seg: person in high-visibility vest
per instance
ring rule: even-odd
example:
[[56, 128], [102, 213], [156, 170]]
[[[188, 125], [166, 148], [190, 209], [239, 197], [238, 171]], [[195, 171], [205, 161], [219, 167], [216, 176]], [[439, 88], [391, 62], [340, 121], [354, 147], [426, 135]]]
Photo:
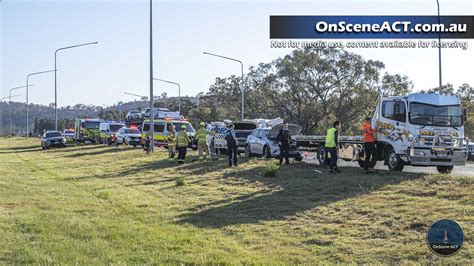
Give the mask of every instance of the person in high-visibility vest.
[[363, 133], [364, 147], [364, 154], [365, 158], [364, 167], [364, 172], [367, 174], [372, 172], [376, 172], [374, 169], [377, 159], [376, 155], [375, 136], [374, 136], [377, 131], [376, 129], [372, 128], [371, 123], [371, 118], [369, 117], [368, 116], [362, 126]]
[[338, 135], [338, 130], [340, 126], [340, 124], [338, 120], [333, 123], [333, 127], [329, 128], [327, 131], [325, 144], [325, 148], [328, 152], [330, 155], [330, 169], [329, 173], [331, 174], [340, 173], [340, 171], [337, 167], [337, 157]]
[[176, 144], [176, 134], [175, 127], [172, 123], [169, 127], [167, 139], [168, 139], [168, 145], [169, 161], [174, 161], [175, 154], [176, 152], [175, 148]]
[[202, 121], [199, 128], [196, 132], [195, 136], [197, 140], [197, 146], [199, 158], [199, 160], [207, 159], [207, 155], [209, 155], [209, 159], [210, 159], [209, 144], [208, 146], [207, 139], [208, 135], [212, 135], [214, 133], [213, 132], [206, 130], [204, 121], [203, 123]]
[[186, 156], [187, 147], [189, 142], [190, 142], [190, 139], [186, 131], [186, 125], [182, 125], [180, 130], [177, 135], [176, 141], [176, 145], [178, 152], [178, 164], [183, 164]]

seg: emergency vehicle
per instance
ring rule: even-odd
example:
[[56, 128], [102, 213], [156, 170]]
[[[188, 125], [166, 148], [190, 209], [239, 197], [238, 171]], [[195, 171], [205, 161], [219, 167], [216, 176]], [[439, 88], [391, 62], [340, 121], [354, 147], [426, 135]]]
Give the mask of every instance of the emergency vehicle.
[[97, 142], [100, 144], [105, 143], [109, 144], [110, 145], [115, 142], [115, 135], [118, 130], [123, 127], [125, 127], [125, 124], [121, 122], [109, 121], [105, 122], [100, 123], [99, 128], [99, 138]]
[[[190, 122], [188, 121], [182, 116], [177, 112], [163, 111], [159, 111], [155, 120], [154, 118], [154, 145], [160, 147], [168, 148], [168, 130], [170, 125], [173, 124], [175, 127], [176, 134], [181, 131], [181, 126], [184, 125], [186, 126], [186, 130], [189, 136], [192, 140], [192, 143], [190, 145], [191, 148], [196, 149], [197, 145], [194, 140], [195, 130]], [[143, 144], [150, 129], [150, 120], [146, 119], [148, 120], [144, 120], [141, 127], [142, 140]]]
[[96, 142], [98, 139], [100, 134], [99, 133], [99, 126], [102, 121], [103, 120], [98, 119], [94, 119], [86, 118], [84, 119], [76, 119], [75, 124], [75, 140], [78, 141], [87, 141]]
[[[372, 127], [377, 128], [376, 157], [378, 161], [383, 161], [390, 171], [402, 171], [405, 165], [421, 166], [425, 167], [435, 166], [440, 173], [450, 173], [455, 165], [465, 165], [468, 154], [468, 141], [464, 134], [464, 124], [467, 118], [467, 111], [461, 109], [459, 96], [430, 93], [415, 93], [405, 96], [380, 97], [372, 120]], [[361, 136], [339, 136], [338, 149], [340, 159], [350, 161], [358, 161], [360, 166], [364, 166], [364, 158], [363, 140]], [[293, 136], [300, 148], [317, 148], [317, 157], [321, 165], [325, 160], [325, 150], [324, 146], [325, 136], [321, 135], [307, 136]]]

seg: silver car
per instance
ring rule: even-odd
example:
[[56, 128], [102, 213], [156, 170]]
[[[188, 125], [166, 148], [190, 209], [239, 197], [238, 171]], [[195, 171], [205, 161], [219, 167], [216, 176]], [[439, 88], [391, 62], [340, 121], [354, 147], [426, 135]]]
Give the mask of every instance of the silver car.
[[[279, 124], [271, 128], [258, 128], [253, 131], [247, 138], [245, 148], [246, 156], [259, 156], [263, 158], [279, 157], [280, 151], [277, 139], [278, 134], [283, 125]], [[290, 152], [289, 154], [291, 158], [295, 158], [295, 160], [300, 161], [303, 159], [303, 152], [296, 149], [296, 145], [290, 144]], [[301, 131], [301, 127], [297, 125], [293, 124], [289, 124], [288, 127], [291, 136], [298, 135]]]

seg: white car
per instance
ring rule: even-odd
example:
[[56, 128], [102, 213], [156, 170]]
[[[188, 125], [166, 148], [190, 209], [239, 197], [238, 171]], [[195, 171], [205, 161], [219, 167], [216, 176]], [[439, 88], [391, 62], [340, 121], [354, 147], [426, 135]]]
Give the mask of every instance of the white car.
[[[258, 128], [253, 131], [247, 138], [245, 146], [245, 150], [246, 156], [251, 156], [256, 155], [264, 158], [279, 157], [280, 153], [279, 144], [278, 146], [277, 136], [280, 130], [283, 126], [283, 124], [279, 124], [271, 128]], [[290, 147], [289, 157], [299, 161], [303, 160], [303, 152], [296, 149], [296, 146], [291, 144]], [[301, 127], [297, 125], [293, 124], [289, 124], [288, 127], [291, 136], [298, 135], [301, 131]]]
[[121, 144], [131, 145], [131, 146], [135, 147], [139, 145], [141, 145], [141, 132], [136, 128], [128, 128], [122, 127], [124, 128], [119, 129], [116, 134], [116, 145]]

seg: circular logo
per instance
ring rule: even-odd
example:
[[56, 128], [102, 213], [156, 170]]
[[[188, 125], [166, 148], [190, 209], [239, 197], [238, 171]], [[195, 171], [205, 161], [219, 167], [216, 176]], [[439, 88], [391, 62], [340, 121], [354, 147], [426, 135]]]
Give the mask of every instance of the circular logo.
[[430, 249], [435, 253], [442, 256], [450, 256], [456, 254], [461, 248], [463, 244], [464, 240], [464, 236], [463, 231], [459, 224], [454, 221], [447, 219], [439, 220], [432, 224], [427, 234], [427, 243]]

